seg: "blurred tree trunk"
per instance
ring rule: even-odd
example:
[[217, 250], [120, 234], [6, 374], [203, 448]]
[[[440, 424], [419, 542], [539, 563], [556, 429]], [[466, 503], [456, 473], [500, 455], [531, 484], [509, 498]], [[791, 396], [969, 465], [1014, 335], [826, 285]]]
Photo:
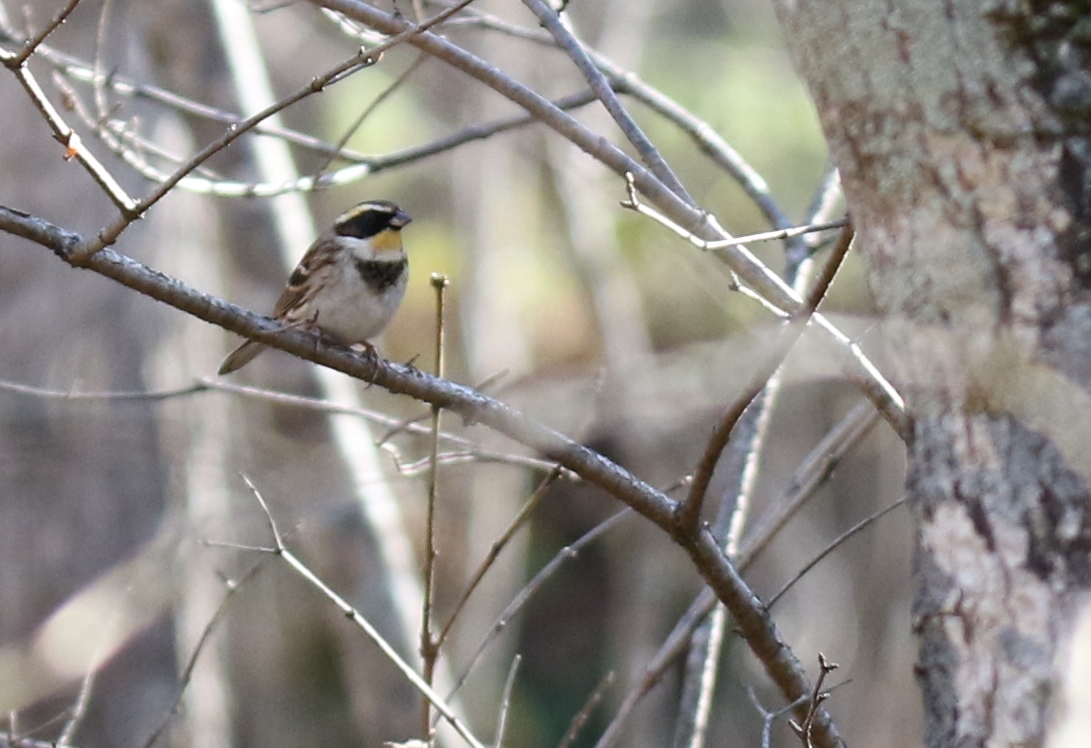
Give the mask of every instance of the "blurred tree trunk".
[[1042, 745], [1065, 709], [1059, 686], [1072, 642], [1075, 618], [1091, 581], [1091, 515], [1088, 496], [1091, 369], [1091, 160], [1091, 33], [1085, 4], [913, 0], [896, 4], [861, 0], [829, 2], [779, 0], [778, 13], [798, 68], [809, 86], [842, 177], [872, 289], [894, 355], [896, 374], [916, 422], [909, 452], [908, 488], [916, 518], [916, 595], [914, 625], [919, 642], [918, 676], [924, 699], [928, 746]]

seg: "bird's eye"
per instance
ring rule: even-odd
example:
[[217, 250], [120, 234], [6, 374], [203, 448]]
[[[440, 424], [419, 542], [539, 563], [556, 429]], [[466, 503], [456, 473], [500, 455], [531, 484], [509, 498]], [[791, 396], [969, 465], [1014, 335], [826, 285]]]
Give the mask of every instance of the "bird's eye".
[[366, 207], [356, 212], [352, 212], [342, 217], [335, 226], [335, 233], [340, 236], [362, 239], [370, 238], [390, 227], [394, 215], [390, 212], [370, 207]]

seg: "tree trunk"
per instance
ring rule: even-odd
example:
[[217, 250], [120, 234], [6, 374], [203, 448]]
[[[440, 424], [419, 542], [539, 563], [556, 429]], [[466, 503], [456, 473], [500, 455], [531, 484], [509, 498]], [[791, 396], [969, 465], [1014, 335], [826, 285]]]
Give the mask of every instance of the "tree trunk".
[[907, 484], [916, 518], [915, 617], [928, 746], [1042, 745], [1065, 711], [1061, 685], [1077, 614], [1091, 580], [1091, 519], [1088, 488], [1091, 471], [1091, 84], [1091, 25], [1085, 4], [911, 0], [906, 2], [778, 0], [778, 13], [799, 71], [808, 83], [842, 178], [872, 290], [892, 349], [896, 376], [915, 420]]

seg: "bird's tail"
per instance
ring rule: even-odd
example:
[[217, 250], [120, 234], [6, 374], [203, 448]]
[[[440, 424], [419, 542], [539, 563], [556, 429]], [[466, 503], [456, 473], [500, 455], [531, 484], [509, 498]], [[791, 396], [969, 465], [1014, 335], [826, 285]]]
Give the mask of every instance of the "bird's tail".
[[218, 372], [219, 375], [225, 375], [240, 369], [252, 360], [264, 350], [266, 346], [260, 343], [253, 341], [246, 341], [229, 354], [223, 361], [220, 366]]

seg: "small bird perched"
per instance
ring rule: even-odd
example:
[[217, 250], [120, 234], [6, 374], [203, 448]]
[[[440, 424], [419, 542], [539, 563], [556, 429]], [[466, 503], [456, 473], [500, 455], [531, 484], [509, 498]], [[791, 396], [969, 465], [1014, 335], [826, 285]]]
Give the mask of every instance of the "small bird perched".
[[[331, 228], [316, 239], [292, 273], [275, 306], [272, 316], [287, 327], [300, 326], [316, 329], [332, 341], [344, 345], [363, 343], [382, 332], [392, 319], [404, 296], [408, 277], [408, 263], [400, 232], [412, 219], [394, 203], [383, 200], [372, 200], [361, 203], [338, 217]], [[237, 370], [248, 363], [266, 348], [264, 344], [247, 340], [224, 359], [217, 373], [224, 375]]]

